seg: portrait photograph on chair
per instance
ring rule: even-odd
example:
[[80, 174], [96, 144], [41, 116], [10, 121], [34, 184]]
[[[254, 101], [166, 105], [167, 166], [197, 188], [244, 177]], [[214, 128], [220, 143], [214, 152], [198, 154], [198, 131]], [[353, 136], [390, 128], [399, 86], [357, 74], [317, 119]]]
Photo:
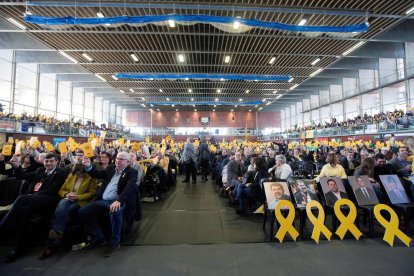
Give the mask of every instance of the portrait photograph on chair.
[[285, 182], [264, 182], [264, 186], [268, 208], [269, 210], [273, 210], [276, 207], [280, 200], [287, 200], [291, 201], [291, 198], [287, 183]]
[[289, 180], [289, 184], [293, 195], [293, 197], [296, 203], [297, 207], [301, 208], [305, 208], [308, 203], [312, 200], [317, 200], [318, 202], [318, 198], [315, 190], [311, 182], [311, 180], [307, 179], [294, 179], [290, 181]]
[[409, 203], [409, 199], [402, 185], [400, 180], [397, 175], [381, 175], [379, 176], [383, 185], [392, 204], [402, 204]]
[[320, 177], [320, 182], [324, 195], [326, 202], [327, 205], [333, 207], [338, 199], [347, 198], [348, 198], [346, 191], [341, 178], [337, 177], [322, 177], [321, 179]]
[[364, 175], [362, 176], [349, 176], [348, 178], [351, 185], [356, 198], [359, 205], [363, 206], [364, 205], [374, 205], [379, 203], [379, 201], [376, 195], [368, 176]]

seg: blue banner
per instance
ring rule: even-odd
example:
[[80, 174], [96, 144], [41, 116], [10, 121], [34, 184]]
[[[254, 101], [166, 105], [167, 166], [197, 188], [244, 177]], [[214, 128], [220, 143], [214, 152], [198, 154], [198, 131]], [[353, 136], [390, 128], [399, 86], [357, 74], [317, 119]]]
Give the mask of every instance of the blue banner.
[[234, 80], [257, 81], [287, 81], [292, 77], [288, 75], [266, 75], [244, 74], [200, 74], [196, 73], [192, 74], [178, 74], [174, 73], [170, 74], [166, 73], [161, 74], [143, 73], [119, 73], [115, 75], [119, 79], [172, 79], [203, 79], [226, 80]]

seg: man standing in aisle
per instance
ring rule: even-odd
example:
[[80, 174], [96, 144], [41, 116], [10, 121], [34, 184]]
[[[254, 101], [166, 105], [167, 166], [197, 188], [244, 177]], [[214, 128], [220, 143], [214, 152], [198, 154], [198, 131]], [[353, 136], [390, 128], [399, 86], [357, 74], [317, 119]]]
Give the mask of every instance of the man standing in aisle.
[[184, 147], [183, 152], [181, 158], [182, 163], [183, 161], [185, 174], [185, 180], [182, 182], [189, 182], [190, 178], [190, 172], [192, 176], [192, 183], [195, 184], [197, 180], [197, 176], [196, 175], [197, 171], [196, 166], [196, 161], [195, 148], [192, 142], [191, 138], [187, 138], [187, 141]]
[[105, 253], [104, 257], [109, 257], [113, 255], [116, 250], [120, 248], [121, 234], [123, 219], [123, 211], [130, 196], [134, 196], [134, 189], [137, 183], [137, 171], [130, 166], [130, 154], [126, 152], [118, 152], [114, 165], [110, 165], [104, 170], [96, 170], [92, 165], [90, 159], [85, 157], [83, 160], [87, 173], [93, 177], [99, 179], [103, 179], [102, 184], [97, 192], [95, 201], [89, 203], [81, 208], [78, 214], [86, 229], [86, 231], [91, 237], [91, 243], [83, 249], [86, 251], [97, 247], [105, 242], [105, 238], [102, 230], [99, 225], [99, 217], [109, 214], [111, 229], [111, 240], [109, 248]]

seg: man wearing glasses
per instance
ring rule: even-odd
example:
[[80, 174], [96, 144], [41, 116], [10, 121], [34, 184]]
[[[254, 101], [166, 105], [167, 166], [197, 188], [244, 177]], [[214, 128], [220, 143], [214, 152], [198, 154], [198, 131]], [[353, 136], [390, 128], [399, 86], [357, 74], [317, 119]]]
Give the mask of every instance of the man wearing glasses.
[[125, 152], [119, 152], [115, 161], [115, 165], [110, 165], [104, 170], [98, 170], [93, 167], [89, 158], [84, 157], [82, 161], [86, 168], [88, 174], [95, 178], [103, 179], [102, 184], [97, 192], [96, 197], [94, 201], [82, 207], [79, 211], [79, 217], [84, 224], [87, 232], [92, 238], [88, 246], [83, 249], [87, 251], [105, 243], [105, 238], [103, 232], [99, 225], [99, 217], [101, 217], [109, 212], [109, 216], [111, 225], [111, 239], [109, 248], [105, 253], [104, 257], [109, 257], [113, 255], [116, 250], [120, 248], [121, 230], [123, 219], [123, 211], [130, 195], [133, 193], [137, 180], [137, 171], [129, 165], [130, 159], [129, 153]]

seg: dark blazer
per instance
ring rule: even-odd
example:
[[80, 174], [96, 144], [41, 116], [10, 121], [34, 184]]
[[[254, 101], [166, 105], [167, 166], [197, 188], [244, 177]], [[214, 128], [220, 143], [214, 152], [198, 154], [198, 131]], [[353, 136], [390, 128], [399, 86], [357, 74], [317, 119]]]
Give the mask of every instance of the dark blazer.
[[[117, 189], [118, 193], [118, 200], [121, 204], [125, 204], [128, 200], [130, 196], [135, 194], [134, 191], [136, 184], [138, 172], [134, 169], [128, 165], [124, 170], [119, 180]], [[102, 179], [102, 185], [98, 190], [96, 196], [96, 200], [102, 200], [103, 193], [110, 182], [115, 172], [116, 165], [110, 165], [104, 170], [96, 170], [94, 167], [89, 171], [87, 173], [94, 178]]]
[[[298, 192], [294, 194], [295, 198], [297, 204], [302, 204], [302, 203], [304, 200], [302, 193], [303, 192]], [[309, 189], [307, 192], [308, 196], [310, 199], [311, 200], [318, 200], [316, 194], [312, 192]]]
[[354, 175], [354, 171], [360, 164], [359, 162], [354, 159], [352, 162], [354, 165], [354, 169], [350, 169], [349, 167], [349, 163], [347, 157], [343, 157], [340, 159], [340, 163], [344, 169], [347, 176], [351, 176]]
[[204, 142], [203, 142], [199, 145], [198, 150], [198, 160], [207, 159], [205, 160], [210, 160], [210, 152], [208, 144]]
[[361, 205], [371, 205], [379, 203], [376, 195], [373, 189], [369, 188], [366, 188], [369, 196], [369, 200], [368, 197], [367, 199], [361, 188], [357, 188], [354, 192], [358, 202]]
[[[334, 192], [330, 191], [329, 192], [325, 194], [326, 204], [329, 206], [333, 207], [338, 199], [333, 193]], [[339, 191], [341, 198], [348, 198], [346, 193]]]
[[43, 179], [42, 184], [39, 190], [36, 194], [42, 195], [55, 196], [59, 198], [58, 192], [65, 181], [68, 175], [68, 171], [64, 169], [57, 167], [50, 176], [46, 176], [46, 172], [45, 168], [40, 168], [35, 171], [30, 173], [26, 172], [20, 167], [16, 169], [16, 177], [21, 180], [26, 180], [29, 182], [28, 189], [28, 193], [31, 194], [35, 185]]

